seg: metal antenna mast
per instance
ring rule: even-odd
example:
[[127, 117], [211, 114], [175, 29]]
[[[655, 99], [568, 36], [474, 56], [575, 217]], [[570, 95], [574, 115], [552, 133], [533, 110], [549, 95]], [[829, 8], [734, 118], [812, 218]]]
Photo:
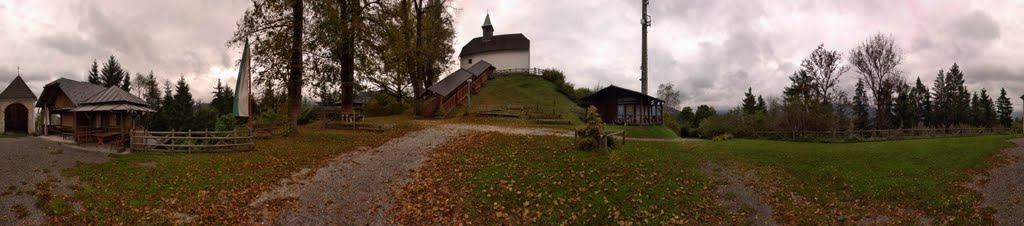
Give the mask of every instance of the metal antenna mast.
[[648, 80], [648, 73], [647, 32], [647, 28], [651, 26], [651, 16], [647, 12], [647, 7], [650, 3], [650, 0], [642, 0], [642, 17], [641, 21], [642, 29], [642, 53], [641, 72], [641, 76], [640, 80], [642, 83], [641, 89], [643, 94], [648, 95], [648, 86], [647, 82]]

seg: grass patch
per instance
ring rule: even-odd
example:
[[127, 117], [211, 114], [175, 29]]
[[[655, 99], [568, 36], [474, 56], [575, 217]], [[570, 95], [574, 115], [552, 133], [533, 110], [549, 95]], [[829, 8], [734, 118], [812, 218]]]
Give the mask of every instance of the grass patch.
[[421, 179], [409, 185], [404, 193], [398, 197], [399, 218], [402, 223], [430, 224], [456, 221], [489, 224], [500, 222], [511, 224], [537, 223], [542, 224], [619, 224], [630, 222], [648, 224], [670, 223], [679, 224], [700, 224], [710, 222], [727, 222], [726, 213], [713, 204], [713, 192], [708, 179], [700, 175], [694, 150], [699, 149], [701, 143], [637, 142], [607, 154], [575, 151], [568, 138], [500, 135], [488, 133], [471, 135], [439, 148], [437, 157], [420, 171]]
[[257, 141], [257, 150], [250, 152], [190, 154], [146, 152], [123, 155], [112, 155], [110, 161], [98, 164], [83, 164], [65, 171], [64, 175], [80, 177], [81, 182], [71, 200], [80, 203], [85, 211], [67, 216], [53, 216], [55, 223], [74, 224], [78, 223], [101, 224], [170, 224], [173, 213], [181, 213], [193, 216], [194, 224], [244, 224], [258, 219], [257, 208], [248, 206], [250, 202], [261, 193], [276, 186], [278, 179], [287, 177], [303, 168], [315, 168], [322, 165], [335, 156], [360, 146], [376, 146], [393, 137], [399, 136], [415, 127], [406, 124], [386, 133], [326, 130], [314, 123], [303, 127], [301, 135]]
[[[554, 84], [538, 76], [528, 75], [509, 75], [499, 77], [489, 81], [485, 85], [478, 93], [472, 96], [473, 107], [488, 105], [507, 105], [511, 104], [544, 109], [561, 115], [561, 119], [569, 120], [572, 125], [579, 125], [581, 122], [576, 113], [582, 109], [574, 102], [557, 90]], [[520, 123], [524, 121], [534, 122], [524, 119], [519, 119]]]
[[625, 131], [625, 135], [628, 137], [647, 138], [672, 139], [679, 138], [677, 134], [670, 129], [664, 126], [630, 126], [610, 125], [606, 125], [606, 131], [611, 132], [621, 131]]
[[1013, 136], [980, 136], [974, 137], [928, 139], [838, 144], [831, 144], [752, 140], [733, 140], [708, 143], [714, 151], [760, 172], [766, 182], [760, 185], [782, 197], [788, 195], [782, 193], [793, 192], [805, 198], [805, 202], [776, 200], [776, 205], [789, 213], [789, 219], [801, 223], [851, 223], [846, 220], [859, 218], [870, 214], [888, 216], [904, 223], [913, 223], [923, 216], [930, 218], [940, 223], [965, 224], [993, 224], [990, 219], [973, 207], [980, 196], [960, 185], [971, 180], [968, 172], [985, 168], [986, 163], [1002, 149], [1012, 145], [1005, 141]]

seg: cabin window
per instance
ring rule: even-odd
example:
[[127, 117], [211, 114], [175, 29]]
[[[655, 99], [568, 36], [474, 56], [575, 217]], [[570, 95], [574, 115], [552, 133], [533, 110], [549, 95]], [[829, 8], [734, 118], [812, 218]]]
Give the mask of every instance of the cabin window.
[[471, 57], [468, 61], [469, 64], [472, 64], [473, 59], [472, 61]]
[[625, 114], [625, 106], [623, 105], [618, 105], [617, 112], [617, 116], [618, 118], [622, 118]]

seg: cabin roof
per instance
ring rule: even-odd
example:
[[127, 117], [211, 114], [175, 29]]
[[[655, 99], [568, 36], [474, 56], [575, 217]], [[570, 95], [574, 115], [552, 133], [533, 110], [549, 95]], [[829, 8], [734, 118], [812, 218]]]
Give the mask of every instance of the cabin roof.
[[459, 57], [462, 57], [479, 53], [509, 50], [530, 50], [530, 40], [524, 35], [520, 33], [508, 34], [492, 36], [491, 41], [484, 42], [480, 36], [473, 39], [462, 48]]
[[0, 99], [17, 99], [30, 98], [34, 100], [37, 98], [36, 96], [24, 81], [20, 75], [15, 77], [13, 81], [0, 93]]
[[455, 90], [464, 82], [469, 78], [473, 77], [473, 73], [470, 72], [463, 69], [459, 69], [446, 77], [437, 83], [427, 88], [427, 90], [438, 94], [444, 96], [448, 95]]
[[473, 65], [469, 68], [466, 70], [475, 76], [479, 76], [483, 74], [485, 71], [489, 70], [493, 70], [495, 67], [491, 64], [490, 63], [483, 60], [480, 60], [480, 61]]
[[82, 102], [82, 104], [87, 105], [110, 103], [127, 103], [139, 105], [144, 106], [149, 106], [149, 104], [140, 98], [125, 91], [117, 87], [112, 86], [96, 94]]
[[610, 95], [617, 95], [615, 94], [622, 95], [620, 94], [639, 96], [643, 98], [647, 98], [661, 102], [665, 102], [664, 101], [655, 97], [649, 96], [639, 92], [624, 88], [613, 85], [609, 85], [609, 86], [602, 89], [596, 92], [589, 96], [583, 98], [580, 100], [587, 102], [591, 102], [598, 101], [604, 97]]

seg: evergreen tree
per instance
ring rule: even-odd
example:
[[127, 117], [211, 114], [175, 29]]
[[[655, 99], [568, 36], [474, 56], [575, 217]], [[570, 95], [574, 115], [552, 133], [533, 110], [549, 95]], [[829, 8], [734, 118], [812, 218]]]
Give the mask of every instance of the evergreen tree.
[[758, 110], [763, 113], [767, 112], [767, 110], [768, 110], [765, 102], [763, 98], [759, 95], [757, 99], [757, 110]]
[[982, 120], [984, 112], [983, 108], [979, 102], [979, 98], [976, 92], [972, 94], [970, 99], [969, 124], [973, 126], [978, 126], [982, 125]]
[[920, 78], [918, 76], [915, 86], [912, 90], [912, 94], [915, 99], [913, 101], [916, 115], [915, 116], [915, 126], [923, 126], [927, 125], [930, 121], [931, 114], [932, 109], [931, 104], [931, 97], [929, 89], [922, 83]]
[[896, 128], [912, 128], [915, 121], [916, 123], [915, 117], [917, 114], [915, 110], [916, 107], [914, 101], [916, 99], [913, 95], [909, 86], [905, 84], [901, 84], [896, 87], [897, 98], [896, 98], [893, 110], [893, 117]]
[[1001, 89], [999, 98], [998, 96], [996, 107], [998, 124], [1003, 127], [1008, 128], [1012, 126], [1013, 118], [1012, 120], [1011, 116], [1013, 109], [1012, 104], [1007, 95], [1005, 89]]
[[105, 87], [125, 87], [131, 84], [130, 83], [124, 84], [125, 81], [130, 81], [124, 77], [130, 77], [130, 72], [129, 74], [112, 55], [105, 64], [100, 72], [98, 85], [101, 85]]
[[971, 94], [967, 89], [965, 85], [964, 75], [955, 62], [954, 64], [947, 73], [945, 83], [947, 91], [950, 95], [951, 106], [949, 108], [952, 112], [953, 119], [949, 125], [958, 124], [964, 124], [969, 123], [971, 114], [971, 107], [970, 103], [971, 99]]
[[121, 83], [120, 87], [127, 92], [131, 92], [131, 78], [130, 74], [127, 73], [129, 72], [125, 72], [122, 83]]
[[987, 94], [987, 90], [983, 89], [979, 97], [980, 112], [980, 126], [989, 127], [989, 128], [995, 126], [997, 122], [997, 116], [994, 102], [991, 97]]
[[143, 96], [147, 103], [152, 107], [156, 108], [161, 102], [161, 96], [158, 82], [155, 77], [151, 70], [146, 78], [144, 84], [146, 91]]
[[934, 127], [947, 126], [952, 119], [953, 112], [950, 108], [952, 107], [951, 98], [951, 94], [947, 91], [948, 88], [945, 84], [945, 74], [943, 70], [939, 70], [933, 86], [933, 92], [932, 109], [930, 117], [930, 124]]
[[865, 130], [870, 129], [871, 118], [869, 112], [869, 100], [866, 94], [863, 81], [859, 78], [856, 85], [855, 94], [853, 98], [853, 103], [854, 125], [856, 129], [861, 130]]
[[233, 105], [234, 94], [230, 87], [222, 85], [221, 81], [218, 79], [217, 85], [216, 85], [213, 98], [209, 104], [217, 111], [218, 115], [231, 114], [233, 110]]
[[743, 111], [747, 114], [753, 114], [757, 112], [758, 111], [757, 104], [755, 97], [752, 93], [752, 88], [748, 88], [748, 92], [744, 93], [745, 97], [743, 100], [742, 107]]
[[89, 83], [100, 85], [102, 84], [101, 81], [99, 73], [98, 66], [97, 62], [94, 59], [93, 65], [92, 63], [91, 67], [88, 72], [88, 76], [87, 78]]

